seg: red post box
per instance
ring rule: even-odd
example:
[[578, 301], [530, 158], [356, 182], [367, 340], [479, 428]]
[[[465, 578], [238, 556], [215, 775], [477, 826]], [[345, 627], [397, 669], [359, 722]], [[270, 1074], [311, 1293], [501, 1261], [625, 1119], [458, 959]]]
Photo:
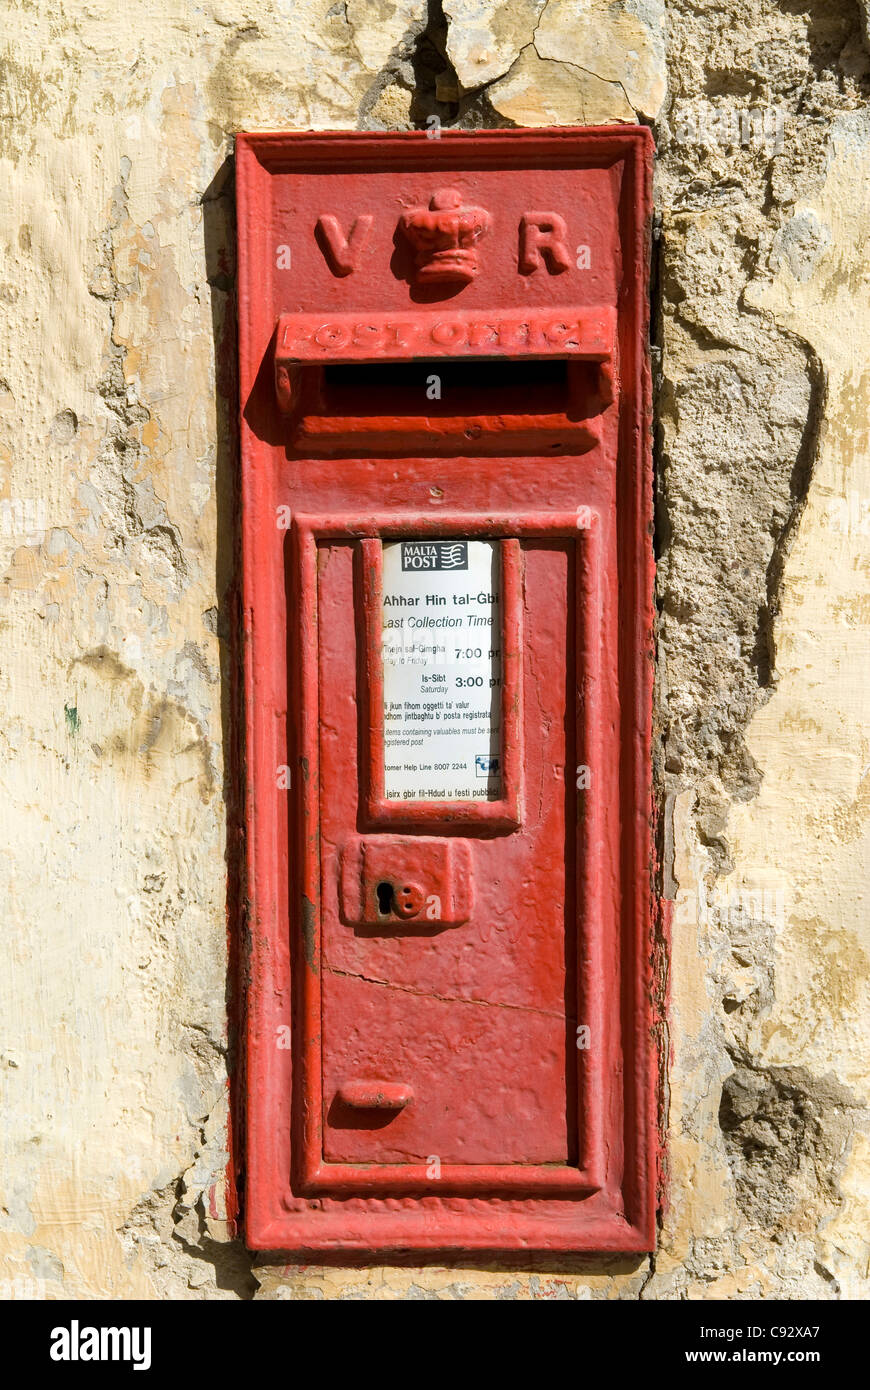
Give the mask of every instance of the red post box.
[[241, 135], [238, 142], [247, 867], [245, 1224], [250, 1247], [304, 1252], [647, 1250], [653, 1246], [653, 1077], [648, 1018], [650, 926], [651, 489], [646, 345], [650, 138], [642, 127], [458, 133]]

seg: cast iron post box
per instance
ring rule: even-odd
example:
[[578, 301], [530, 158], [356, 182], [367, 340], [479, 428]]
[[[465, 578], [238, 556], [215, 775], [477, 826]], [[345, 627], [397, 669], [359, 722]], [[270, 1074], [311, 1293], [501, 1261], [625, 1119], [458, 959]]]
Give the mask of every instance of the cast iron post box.
[[251, 1247], [302, 1252], [649, 1250], [653, 1242], [653, 1117], [649, 1019], [651, 578], [647, 268], [651, 142], [644, 128], [456, 133], [241, 135], [238, 143], [247, 884], [245, 1225]]

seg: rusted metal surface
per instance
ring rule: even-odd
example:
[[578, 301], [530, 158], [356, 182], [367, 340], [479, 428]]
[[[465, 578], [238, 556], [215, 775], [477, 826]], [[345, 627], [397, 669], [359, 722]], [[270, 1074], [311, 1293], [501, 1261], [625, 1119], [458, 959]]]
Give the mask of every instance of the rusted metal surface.
[[[238, 138], [243, 507], [244, 655], [247, 720], [246, 811], [251, 947], [247, 1016], [245, 1231], [251, 1247], [304, 1253], [477, 1250], [645, 1250], [653, 1247], [655, 1164], [649, 1019], [650, 877], [651, 506], [646, 295], [651, 141], [645, 129], [380, 135], [296, 134]], [[385, 787], [383, 544], [405, 539], [495, 543], [499, 580], [493, 715], [500, 733], [499, 789], [477, 799], [392, 800]]]

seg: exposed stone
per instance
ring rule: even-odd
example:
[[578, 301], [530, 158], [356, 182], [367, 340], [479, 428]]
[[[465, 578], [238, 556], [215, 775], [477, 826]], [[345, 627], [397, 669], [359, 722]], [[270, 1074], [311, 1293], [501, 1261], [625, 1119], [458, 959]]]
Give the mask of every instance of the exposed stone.
[[346, 3], [331, 6], [334, 11], [342, 11], [352, 34], [352, 44], [366, 70], [376, 72], [383, 68], [392, 53], [409, 34], [416, 33], [425, 23], [428, 0], [346, 0]]
[[447, 52], [463, 89], [470, 90], [491, 82], [505, 74], [525, 47], [531, 43], [546, 0], [444, 0], [443, 7], [448, 23]]
[[797, 1216], [800, 1225], [810, 1230], [839, 1203], [838, 1180], [843, 1167], [847, 1145], [854, 1126], [851, 1112], [860, 1107], [853, 1096], [832, 1079], [815, 1080], [802, 1068], [772, 1068], [762, 1073], [739, 1065], [723, 1088], [720, 1117], [736, 1179], [737, 1202], [750, 1221], [770, 1232]]
[[664, 0], [537, 0], [443, 0], [449, 23], [447, 51], [465, 90], [496, 82], [488, 96], [498, 112], [521, 125], [580, 121], [589, 123], [657, 116], [665, 97]]
[[534, 43], [539, 56], [582, 68], [603, 81], [622, 89], [626, 100], [638, 117], [656, 118], [665, 98], [667, 83], [665, 56], [665, 0], [582, 0], [548, 0], [534, 36]]
[[494, 109], [516, 125], [541, 126], [556, 124], [600, 124], [612, 121], [634, 121], [634, 112], [621, 86], [603, 79], [576, 66], [542, 59], [530, 44], [521, 54], [506, 76], [488, 88], [487, 95]]
[[369, 124], [373, 127], [392, 129], [408, 127], [411, 123], [412, 93], [395, 82], [384, 88], [368, 112]]
[[[674, 873], [678, 883], [671, 970], [670, 1205], [648, 1297], [675, 1297], [701, 1279], [705, 1297], [866, 1297], [866, 1240], [855, 1225], [866, 1152], [860, 1094], [866, 1094], [866, 1067], [857, 1056], [867, 1014], [867, 945], [853, 835], [867, 836], [862, 777], [867, 721], [854, 668], [855, 630], [843, 615], [868, 608], [855, 560], [862, 545], [857, 497], [868, 494], [867, 453], [848, 422], [869, 384], [855, 368], [855, 324], [868, 321], [866, 290], [845, 268], [867, 262], [867, 65], [855, 60], [856, 12], [848, 5], [816, 5], [801, 13], [761, 3], [734, 3], [728, 22], [707, 31], [691, 5], [670, 7], [670, 90], [695, 113], [663, 125], [659, 162], [661, 305], [659, 572], [662, 612], [659, 706], [665, 742], [662, 761], [674, 795]], [[687, 1233], [716, 1233], [720, 1274], [712, 1279], [711, 1248]], [[740, 107], [747, 111], [743, 139], [730, 136]], [[762, 53], [751, 39], [762, 30], [770, 36]], [[754, 119], [776, 104], [781, 120]]]

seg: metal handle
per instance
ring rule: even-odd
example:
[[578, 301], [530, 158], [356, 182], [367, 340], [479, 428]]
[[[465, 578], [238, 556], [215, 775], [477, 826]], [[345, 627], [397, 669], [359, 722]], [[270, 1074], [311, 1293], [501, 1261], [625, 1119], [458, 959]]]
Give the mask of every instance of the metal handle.
[[357, 1109], [384, 1110], [401, 1110], [413, 1100], [413, 1091], [410, 1085], [373, 1079], [353, 1079], [341, 1083], [337, 1090], [337, 1099], [347, 1106]]

